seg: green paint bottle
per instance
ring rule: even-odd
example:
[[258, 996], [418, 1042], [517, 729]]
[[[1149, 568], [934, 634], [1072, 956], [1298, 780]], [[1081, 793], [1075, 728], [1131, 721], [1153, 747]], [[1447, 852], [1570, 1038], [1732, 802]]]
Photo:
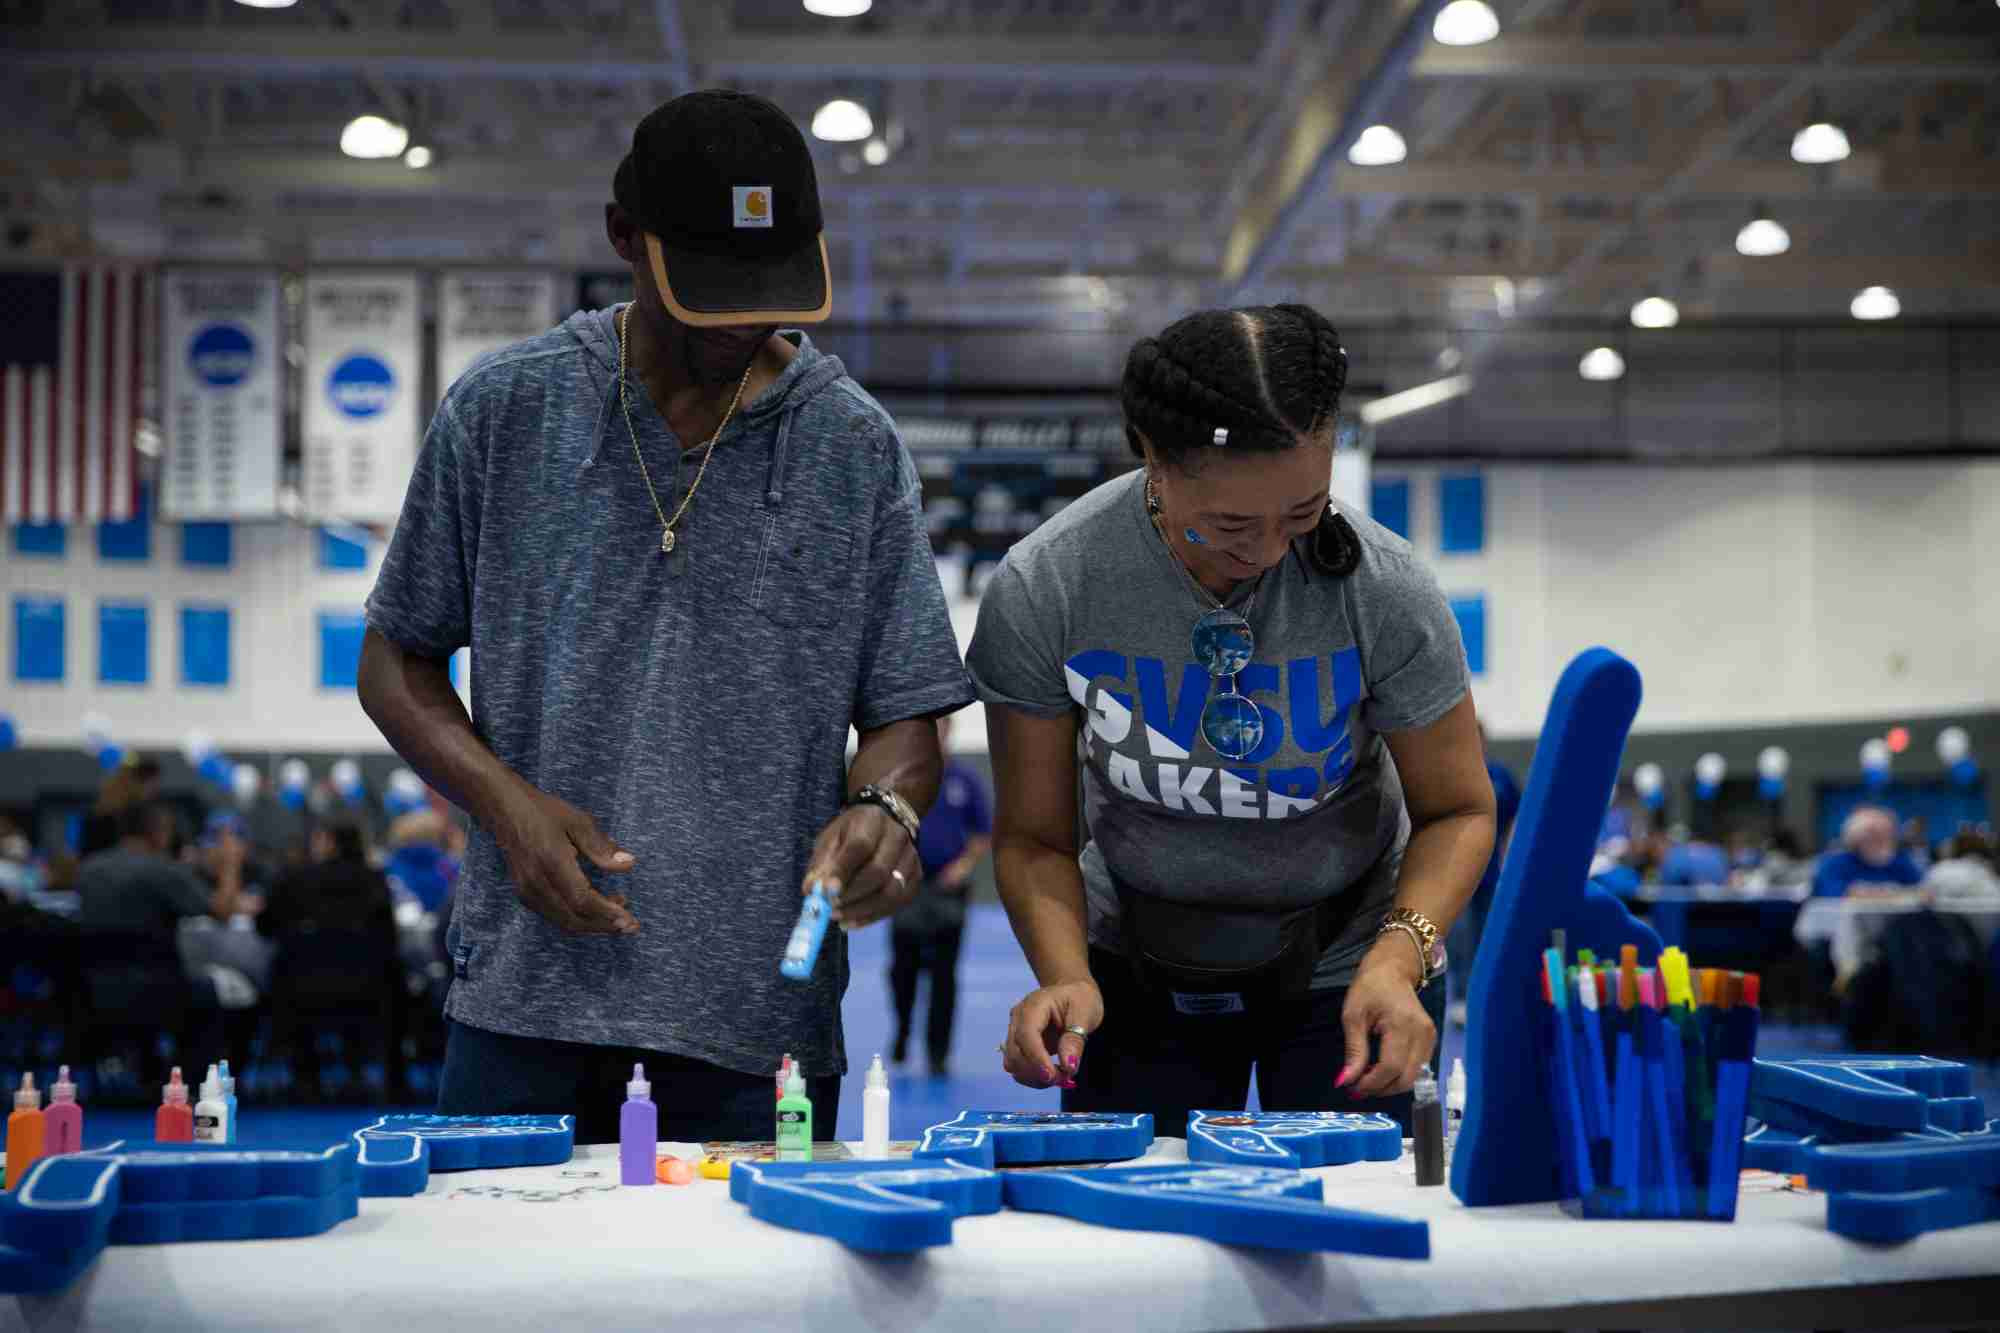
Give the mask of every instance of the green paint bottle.
[[787, 1079], [784, 1096], [776, 1103], [776, 1157], [779, 1162], [808, 1162], [812, 1160], [813, 1126], [812, 1107], [800, 1069], [795, 1062]]

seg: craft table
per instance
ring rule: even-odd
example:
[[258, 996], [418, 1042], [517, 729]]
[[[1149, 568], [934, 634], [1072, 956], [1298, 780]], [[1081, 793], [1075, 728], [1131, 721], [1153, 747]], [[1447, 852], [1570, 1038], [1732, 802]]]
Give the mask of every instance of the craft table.
[[[1416, 1189], [1409, 1159], [1322, 1169], [1329, 1202], [1430, 1219], [1433, 1259], [1422, 1261], [1270, 1253], [1009, 1211], [957, 1221], [954, 1244], [909, 1257], [873, 1257], [759, 1222], [730, 1200], [726, 1182], [613, 1190], [544, 1202], [463, 1196], [466, 1186], [549, 1189], [616, 1182], [616, 1148], [594, 1145], [564, 1166], [435, 1175], [424, 1196], [362, 1200], [359, 1217], [318, 1238], [112, 1248], [68, 1291], [52, 1297], [0, 1297], [0, 1330], [188, 1330], [476, 1327], [483, 1330], [684, 1326], [832, 1330], [1048, 1328], [1167, 1330], [1395, 1324], [1533, 1327], [1696, 1322], [1824, 1327], [1913, 1321], [1920, 1296], [1924, 1323], [1968, 1323], [2000, 1307], [2000, 1224], [1936, 1233], [1896, 1248], [1872, 1248], [1828, 1233], [1822, 1195], [1746, 1193], [1736, 1223], [1580, 1222], [1547, 1204], [1468, 1211], [1444, 1188]], [[1181, 1140], [1157, 1139], [1151, 1156], [1162, 1162], [1186, 1160]], [[693, 1157], [693, 1145], [663, 1145], [662, 1150]], [[601, 1170], [594, 1180], [560, 1172]]]
[[1869, 961], [1882, 934], [1896, 919], [1921, 910], [1959, 916], [1971, 925], [1983, 948], [1988, 947], [2000, 925], [2000, 904], [1938, 900], [1919, 892], [1905, 894], [1809, 899], [1793, 927], [1794, 938], [1803, 946], [1826, 942], [1840, 983], [1844, 985]]

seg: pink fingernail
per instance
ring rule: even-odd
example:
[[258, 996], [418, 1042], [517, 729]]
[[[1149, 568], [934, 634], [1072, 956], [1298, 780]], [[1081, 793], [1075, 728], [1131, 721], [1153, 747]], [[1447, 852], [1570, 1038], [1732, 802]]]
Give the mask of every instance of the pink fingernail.
[[1349, 1070], [1343, 1069], [1337, 1079], [1334, 1086], [1338, 1088], [1344, 1087], [1350, 1080], [1352, 1076]]

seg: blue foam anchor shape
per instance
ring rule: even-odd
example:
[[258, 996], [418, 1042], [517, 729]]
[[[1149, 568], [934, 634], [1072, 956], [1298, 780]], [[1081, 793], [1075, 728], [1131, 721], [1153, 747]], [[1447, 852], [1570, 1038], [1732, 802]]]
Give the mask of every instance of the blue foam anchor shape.
[[1397, 1122], [1383, 1115], [1336, 1112], [1259, 1112], [1191, 1111], [1187, 1135], [1187, 1150], [1190, 1161], [1294, 1168], [1336, 1166], [1364, 1160], [1395, 1161], [1401, 1156], [1402, 1134]]
[[1846, 1193], [1828, 1196], [1828, 1229], [1854, 1239], [1879, 1243], [1902, 1243], [1924, 1233], [2000, 1220], [2000, 1189], [1948, 1189], [1938, 1188], [1900, 1193]]
[[1187, 1166], [1115, 1167], [1069, 1172], [1012, 1173], [1001, 1184], [1009, 1207], [1061, 1215], [1094, 1225], [1188, 1235], [1232, 1245], [1292, 1251], [1330, 1251], [1414, 1259], [1429, 1258], [1428, 1223], [1325, 1205], [1321, 1181], [1295, 1171], [1256, 1166], [1191, 1164]]
[[1964, 1124], [1971, 1091], [1971, 1070], [1963, 1063], [1920, 1056], [1831, 1055], [1787, 1060], [1757, 1059], [1752, 1066], [1752, 1093], [1762, 1103], [1782, 1102], [1824, 1122], [1886, 1130], [1922, 1130], [1929, 1122], [1929, 1103], [1937, 1098], [1950, 1104], [1943, 1117]]
[[429, 1150], [429, 1171], [448, 1171], [562, 1164], [571, 1160], [574, 1146], [574, 1116], [563, 1115], [448, 1116], [436, 1115], [389, 1115], [364, 1128], [356, 1134], [413, 1135], [426, 1139]]
[[953, 1160], [988, 1169], [1000, 1165], [1128, 1160], [1145, 1155], [1153, 1142], [1153, 1122], [1150, 1113], [1002, 1112], [967, 1110], [953, 1120], [928, 1129], [912, 1156], [919, 1160]]
[[115, 1158], [71, 1154], [45, 1158], [29, 1168], [12, 1192], [0, 1196], [0, 1293], [44, 1292], [62, 1289], [86, 1270], [108, 1242], [111, 1223], [121, 1201], [121, 1163]]
[[961, 1215], [997, 1213], [1001, 1205], [1001, 1179], [997, 1173], [946, 1159], [915, 1166], [872, 1161], [737, 1163], [729, 1175], [731, 1199], [747, 1205], [752, 1215], [771, 1224], [828, 1237], [855, 1249], [873, 1252], [906, 1252], [952, 1242], [952, 1222]]

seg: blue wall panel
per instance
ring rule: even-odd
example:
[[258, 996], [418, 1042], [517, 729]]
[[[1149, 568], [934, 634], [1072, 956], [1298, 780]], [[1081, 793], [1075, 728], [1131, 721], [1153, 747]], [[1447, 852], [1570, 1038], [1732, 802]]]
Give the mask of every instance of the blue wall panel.
[[364, 571], [367, 566], [367, 548], [365, 544], [338, 535], [329, 529], [321, 528], [320, 533], [320, 566], [323, 570], [336, 571]]
[[16, 555], [62, 559], [66, 550], [66, 528], [60, 523], [21, 523], [13, 526], [13, 548]]
[[1475, 474], [1441, 477], [1439, 483], [1440, 527], [1440, 549], [1445, 553], [1470, 554], [1482, 552], [1485, 542], [1485, 511], [1483, 475]]
[[350, 690], [356, 687], [358, 679], [358, 665], [365, 628], [364, 616], [358, 612], [350, 613], [321, 611], [319, 615], [320, 661], [320, 683], [322, 688]]
[[148, 683], [150, 670], [148, 606], [144, 603], [106, 602], [98, 604], [98, 681], [104, 684], [143, 685]]
[[1407, 540], [1410, 536], [1410, 483], [1405, 479], [1378, 479], [1371, 482], [1370, 495], [1371, 518]]
[[61, 682], [65, 674], [65, 604], [62, 598], [18, 595], [14, 599], [14, 680], [21, 682]]
[[1451, 612], [1457, 621], [1469, 669], [1474, 676], [1483, 675], [1487, 669], [1486, 640], [1486, 600], [1483, 593], [1471, 596], [1451, 598], [1450, 603]]
[[232, 563], [233, 550], [232, 525], [226, 522], [190, 522], [181, 526], [181, 561], [184, 566], [227, 568]]
[[225, 606], [187, 604], [181, 609], [181, 683], [188, 686], [209, 687], [226, 687], [230, 681], [230, 610]]

